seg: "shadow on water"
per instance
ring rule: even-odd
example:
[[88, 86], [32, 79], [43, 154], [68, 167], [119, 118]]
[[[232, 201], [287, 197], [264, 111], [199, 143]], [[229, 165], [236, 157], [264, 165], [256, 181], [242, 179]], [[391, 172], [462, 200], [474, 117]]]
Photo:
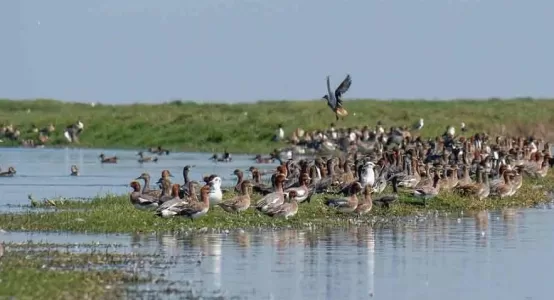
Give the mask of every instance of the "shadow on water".
[[393, 299], [492, 299], [498, 297], [509, 299], [546, 299], [554, 291], [549, 283], [554, 246], [553, 237], [554, 213], [550, 206], [536, 209], [505, 209], [501, 211], [484, 211], [458, 216], [435, 215], [425, 221], [387, 228], [355, 227], [338, 229], [233, 231], [221, 234], [166, 234], [96, 235], [57, 233], [6, 232], [0, 233], [0, 239], [6, 242], [25, 243], [29, 241], [58, 244], [65, 249], [80, 251], [94, 247], [104, 251], [160, 256], [162, 261], [149, 264], [148, 271], [162, 277], [173, 285], [161, 285], [154, 282], [131, 287], [133, 294], [149, 294], [162, 289], [169, 293], [167, 298], [178, 297], [170, 293], [175, 286], [192, 286], [200, 294], [238, 296], [247, 299], [366, 299], [371, 297]]

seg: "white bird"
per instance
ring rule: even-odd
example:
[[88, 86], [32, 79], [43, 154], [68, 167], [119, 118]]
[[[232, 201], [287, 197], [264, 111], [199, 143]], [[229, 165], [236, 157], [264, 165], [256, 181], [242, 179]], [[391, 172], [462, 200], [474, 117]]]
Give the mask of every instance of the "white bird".
[[358, 167], [358, 175], [359, 181], [364, 188], [367, 185], [373, 186], [375, 183], [375, 174], [374, 169], [375, 165], [373, 162], [369, 161]]
[[447, 134], [450, 136], [454, 136], [455, 134], [455, 128], [453, 126], [449, 126], [447, 129]]
[[466, 127], [465, 123], [463, 122], [461, 122], [460, 130], [463, 132], [465, 132], [467, 130]]
[[210, 205], [215, 205], [221, 202], [223, 194], [222, 196], [221, 186], [222, 182], [220, 177], [216, 177], [211, 180], [210, 184], [209, 197]]
[[423, 128], [424, 124], [424, 119], [422, 118], [420, 118], [418, 123], [417, 123], [412, 127], [417, 130], [421, 130]]

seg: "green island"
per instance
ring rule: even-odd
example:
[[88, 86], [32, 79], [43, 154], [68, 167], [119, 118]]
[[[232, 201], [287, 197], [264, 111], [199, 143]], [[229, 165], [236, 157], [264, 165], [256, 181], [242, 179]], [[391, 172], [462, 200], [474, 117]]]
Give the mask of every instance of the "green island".
[[[525, 178], [522, 186], [515, 195], [503, 199], [491, 197], [481, 201], [458, 195], [454, 192], [442, 192], [423, 206], [423, 202], [400, 190], [399, 200], [388, 208], [375, 206], [369, 214], [359, 217], [353, 214], [340, 214], [324, 205], [324, 197], [331, 195], [322, 194], [314, 195], [310, 203], [301, 203], [297, 215], [287, 220], [283, 218], [274, 218], [263, 215], [252, 208], [239, 214], [226, 213], [220, 207], [213, 207], [207, 215], [193, 221], [184, 217], [162, 218], [154, 215], [152, 211], [139, 210], [132, 206], [127, 195], [98, 197], [90, 201], [83, 200], [75, 201], [68, 200], [62, 201], [34, 202], [27, 213], [0, 213], [0, 228], [7, 230], [30, 231], [59, 231], [101, 233], [142, 233], [165, 232], [180, 233], [230, 230], [237, 229], [315, 228], [319, 227], [359, 225], [388, 226], [408, 223], [435, 212], [457, 213], [516, 207], [531, 207], [552, 201], [546, 194], [554, 188], [554, 177], [552, 173], [541, 179]], [[262, 196], [254, 195], [252, 200], [256, 201]], [[231, 198], [234, 194], [230, 193], [223, 198]], [[391, 193], [390, 186], [383, 194]], [[42, 209], [35, 213], [33, 209]], [[44, 211], [45, 207], [52, 211]]]
[[[325, 129], [336, 119], [324, 100], [302, 101], [268, 101], [245, 104], [200, 104], [193, 102], [174, 101], [169, 103], [155, 104], [113, 105], [62, 102], [53, 100], [30, 100], [22, 101], [0, 100], [0, 119], [4, 126], [11, 124], [21, 132], [21, 139], [32, 139], [38, 135], [30, 130], [33, 125], [42, 128], [52, 123], [56, 128], [46, 146], [64, 146], [68, 144], [63, 135], [64, 128], [80, 119], [85, 125], [78, 147], [125, 148], [139, 148], [160, 146], [175, 151], [192, 151], [221, 152], [225, 149], [233, 153], [265, 154], [286, 144], [270, 141], [280, 123], [288, 136], [298, 127], [307, 130]], [[458, 126], [464, 121], [470, 133], [484, 131], [492, 135], [507, 132], [516, 135], [541, 134], [546, 140], [550, 137], [547, 128], [554, 127], [554, 117], [551, 113], [554, 109], [554, 100], [522, 99], [456, 100], [446, 101], [402, 100], [389, 101], [367, 100], [345, 100], [345, 107], [350, 113], [345, 119], [337, 122], [337, 127], [374, 126], [378, 120], [389, 126], [410, 125], [421, 118], [425, 118], [425, 126], [421, 132], [421, 136], [430, 137], [442, 134], [447, 125]], [[5, 146], [20, 145], [16, 142], [4, 141]]]

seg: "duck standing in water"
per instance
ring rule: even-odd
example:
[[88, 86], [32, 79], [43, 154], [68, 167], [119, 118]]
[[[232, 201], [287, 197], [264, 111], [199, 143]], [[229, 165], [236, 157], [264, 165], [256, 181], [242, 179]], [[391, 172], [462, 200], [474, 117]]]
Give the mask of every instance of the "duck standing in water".
[[76, 165], [72, 165], [71, 167], [71, 171], [70, 176], [79, 176], [79, 170], [77, 166]]
[[338, 121], [339, 117], [344, 117], [348, 115], [348, 113], [342, 106], [342, 100], [341, 98], [343, 94], [347, 92], [352, 82], [350, 75], [347, 75], [346, 77], [333, 93], [330, 86], [330, 79], [327, 75], [327, 84], [328, 94], [323, 96], [322, 98], [326, 99], [328, 106], [332, 109], [336, 116], [336, 120]]
[[13, 177], [16, 173], [16, 172], [15, 168], [11, 167], [10, 168], [9, 166], [8, 171], [2, 172], [0, 173], [0, 177]]
[[158, 160], [158, 158], [156, 157], [152, 157], [144, 156], [144, 155], [143, 151], [139, 151], [137, 154], [139, 157], [138, 161], [139, 163], [152, 162], [157, 162]]
[[215, 177], [209, 181], [209, 201], [210, 205], [215, 205], [221, 202], [223, 196], [221, 188], [221, 182], [222, 184], [221, 178], [216, 176], [217, 177]]

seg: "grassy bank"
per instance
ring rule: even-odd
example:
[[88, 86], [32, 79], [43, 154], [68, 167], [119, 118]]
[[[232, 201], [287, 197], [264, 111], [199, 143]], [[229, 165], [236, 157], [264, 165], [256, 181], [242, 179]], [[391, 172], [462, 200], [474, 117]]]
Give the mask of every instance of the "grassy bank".
[[29, 299], [120, 299], [124, 292], [126, 284], [142, 282], [150, 278], [142, 278], [138, 275], [114, 269], [116, 267], [140, 258], [131, 255], [100, 253], [93, 253], [77, 254], [52, 250], [39, 250], [31, 244], [27, 245], [14, 245], [6, 244], [4, 254], [0, 262], [0, 298]]
[[[455, 213], [488, 209], [498, 209], [510, 207], [530, 207], [549, 201], [543, 193], [554, 188], [554, 175], [550, 174], [546, 179], [536, 181], [526, 180], [516, 195], [503, 199], [491, 198], [481, 201], [464, 198], [452, 193], [442, 193], [436, 198], [429, 201], [426, 208], [419, 202], [403, 192], [398, 202], [390, 208], [375, 207], [369, 215], [357, 218], [353, 215], [341, 215], [323, 205], [324, 195], [318, 195], [312, 198], [312, 203], [301, 204], [298, 214], [289, 220], [270, 218], [251, 209], [239, 215], [229, 214], [216, 207], [211, 210], [207, 216], [193, 221], [182, 218], [163, 219], [155, 216], [150, 212], [136, 210], [128, 201], [128, 196], [97, 198], [91, 201], [67, 201], [57, 204], [53, 212], [31, 212], [20, 214], [0, 214], [0, 228], [7, 230], [60, 231], [110, 233], [184, 232], [198, 229], [277, 228], [291, 227], [295, 228], [310, 227], [343, 226], [353, 223], [378, 225], [392, 222], [408, 220], [412, 217], [424, 215], [429, 212], [440, 211]], [[255, 196], [256, 201], [261, 197]]]
[[[269, 142], [278, 124], [283, 124], [286, 133], [290, 133], [298, 127], [308, 130], [326, 128], [334, 120], [334, 116], [323, 100], [313, 101], [287, 101], [229, 105], [223, 104], [198, 104], [191, 102], [175, 102], [157, 105], [97, 105], [93, 107], [88, 104], [66, 103], [51, 100], [19, 101], [0, 100], [0, 120], [6, 124], [12, 123], [21, 130], [23, 139], [37, 135], [28, 132], [33, 123], [40, 128], [52, 123], [58, 128], [51, 140], [50, 145], [64, 145], [66, 142], [62, 135], [63, 128], [80, 118], [85, 125], [85, 130], [81, 137], [81, 146], [88, 147], [135, 148], [161, 145], [174, 150], [185, 150], [222, 152], [225, 148], [236, 153], [265, 153], [283, 144]], [[554, 108], [554, 100], [519, 99], [502, 101], [498, 100], [422, 101], [397, 101], [345, 100], [345, 106], [351, 114], [336, 126], [374, 126], [379, 119], [386, 125], [410, 125], [420, 118], [425, 118], [426, 124], [422, 132], [423, 136], [434, 136], [442, 133], [447, 125], [458, 126], [463, 121], [471, 131], [485, 131], [492, 134], [504, 131], [514, 134], [534, 134], [545, 137], [548, 133], [545, 129], [554, 127], [554, 116], [550, 113]]]

